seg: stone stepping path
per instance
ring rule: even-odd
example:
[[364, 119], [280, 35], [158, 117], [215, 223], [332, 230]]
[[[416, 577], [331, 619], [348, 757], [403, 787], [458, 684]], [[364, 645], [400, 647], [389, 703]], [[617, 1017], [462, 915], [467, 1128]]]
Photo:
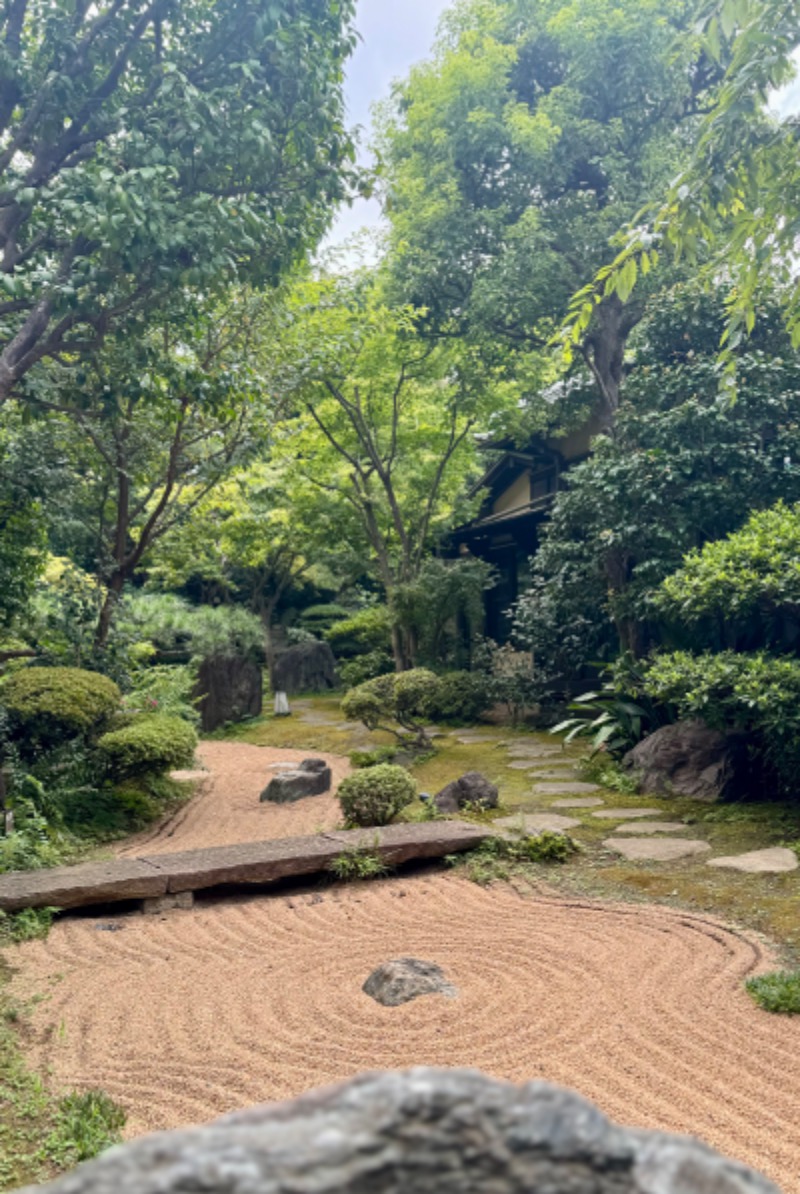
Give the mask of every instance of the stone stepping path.
[[534, 790], [535, 795], [565, 795], [573, 793], [577, 795], [599, 792], [601, 789], [599, 785], [578, 780], [566, 781], [535, 783]]
[[605, 803], [600, 797], [585, 797], [565, 798], [557, 800], [552, 803], [552, 808], [592, 808], [601, 806]]
[[732, 856], [718, 857], [707, 861], [707, 865], [722, 868], [733, 869], [748, 873], [784, 873], [796, 870], [800, 864], [797, 854], [791, 849], [784, 847], [772, 847]]
[[617, 826], [614, 832], [625, 834], [645, 834], [672, 833], [684, 831], [689, 827], [683, 822], [651, 821], [644, 820], [640, 822], [636, 821], [628, 821]]
[[562, 832], [580, 825], [579, 820], [550, 813], [541, 813], [537, 814], [522, 814], [501, 818], [492, 822], [493, 826], [497, 826], [510, 830], [530, 834], [536, 834], [543, 831]]
[[[485, 735], [464, 735], [457, 737], [456, 741], [461, 745], [471, 745], [493, 743], [494, 739]], [[435, 732], [440, 733], [437, 727]]]
[[610, 838], [603, 841], [603, 846], [631, 861], [674, 861], [683, 858], [708, 852], [711, 848], [707, 842], [694, 839], [632, 837], [630, 838]]
[[622, 820], [643, 817], [660, 816], [664, 810], [655, 808], [606, 808], [601, 811], [596, 812], [591, 815], [604, 819], [615, 819]]

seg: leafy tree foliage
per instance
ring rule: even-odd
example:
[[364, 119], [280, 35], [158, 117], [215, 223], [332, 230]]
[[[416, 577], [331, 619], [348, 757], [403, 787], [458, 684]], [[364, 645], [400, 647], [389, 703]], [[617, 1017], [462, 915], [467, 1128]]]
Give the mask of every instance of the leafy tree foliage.
[[664, 613], [689, 626], [706, 641], [720, 637], [723, 644], [739, 649], [768, 646], [774, 649], [796, 648], [800, 639], [800, 507], [781, 504], [753, 514], [739, 531], [689, 554], [678, 571], [664, 581], [656, 603]]
[[684, 554], [741, 527], [753, 509], [800, 498], [800, 439], [798, 435], [800, 364], [775, 316], [765, 322], [762, 334], [737, 355], [742, 394], [731, 410], [717, 402], [716, 344], [724, 319], [723, 304], [680, 290], [659, 300], [639, 334], [640, 343], [620, 411], [615, 438], [599, 438], [592, 457], [571, 471], [567, 490], [558, 496], [544, 543], [534, 562], [532, 587], [518, 605], [518, 631], [532, 649], [545, 676], [564, 676], [591, 660], [624, 649], [641, 656], [658, 637], [662, 615], [653, 602], [658, 585], [681, 564]]
[[182, 287], [212, 289], [238, 279], [271, 284], [324, 228], [332, 202], [340, 196], [352, 146], [344, 129], [341, 93], [342, 65], [353, 45], [351, 0], [101, 0], [93, 5], [62, 0], [8, 0], [0, 16], [0, 379], [0, 402], [6, 400], [37, 361], [96, 347], [108, 330], [132, 312], [150, 312]]
[[[446, 14], [434, 59], [414, 69], [385, 114], [381, 146], [386, 165], [386, 205], [391, 220], [395, 284], [405, 300], [426, 311], [426, 329], [437, 335], [467, 337], [494, 367], [516, 377], [524, 394], [542, 382], [542, 351], [564, 316], [571, 297], [607, 258], [609, 239], [673, 175], [691, 143], [697, 116], [720, 72], [692, 34], [694, 4], [682, 0], [461, 0]], [[629, 303], [621, 288], [594, 307], [580, 337], [580, 351], [595, 381], [606, 420], [612, 422], [618, 404], [626, 339], [643, 313], [639, 298]]]
[[[341, 512], [341, 530], [348, 528], [362, 546], [391, 603], [399, 587], [417, 579], [430, 548], [466, 506], [460, 505], [465, 477], [474, 466], [475, 450], [473, 432], [497, 400], [483, 387], [470, 385], [469, 360], [457, 344], [426, 345], [416, 336], [417, 311], [386, 307], [371, 279], [326, 277], [299, 285], [289, 307], [285, 343], [287, 383], [299, 412], [275, 432], [272, 457], [285, 463], [295, 496], [310, 488], [326, 494]], [[413, 664], [414, 646], [396, 621], [393, 630], [394, 657], [399, 671]]]
[[703, 40], [708, 58], [728, 65], [724, 80], [703, 120], [691, 160], [666, 189], [663, 200], [651, 206], [649, 223], [631, 228], [621, 253], [573, 303], [572, 335], [579, 338], [592, 316], [593, 308], [610, 294], [628, 295], [642, 271], [655, 261], [659, 248], [685, 259], [716, 286], [721, 275], [730, 281], [723, 358], [727, 363], [723, 383], [735, 385], [735, 360], [731, 351], [753, 330], [764, 291], [780, 286], [793, 346], [800, 346], [800, 282], [795, 266], [797, 222], [800, 217], [800, 157], [797, 146], [797, 117], [780, 118], [769, 108], [775, 90], [790, 81], [798, 71], [795, 52], [800, 42], [800, 9], [781, 0], [712, 0], [703, 9]]
[[113, 339], [81, 369], [53, 369], [31, 389], [32, 408], [46, 420], [33, 434], [29, 445], [60, 464], [65, 474], [65, 487], [54, 497], [62, 508], [66, 500], [68, 519], [55, 521], [64, 538], [58, 548], [77, 554], [106, 590], [97, 625], [96, 645], [101, 651], [106, 645], [115, 605], [153, 543], [179, 522], [257, 443], [266, 408], [257, 366], [260, 301], [234, 295], [226, 304], [191, 310], [182, 303], [173, 319], [163, 320], [159, 328], [144, 328], [134, 340]]

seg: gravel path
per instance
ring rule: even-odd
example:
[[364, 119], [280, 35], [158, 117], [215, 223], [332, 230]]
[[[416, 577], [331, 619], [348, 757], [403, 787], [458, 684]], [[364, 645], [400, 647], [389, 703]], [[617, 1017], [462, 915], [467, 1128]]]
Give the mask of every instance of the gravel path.
[[[139, 856], [144, 848], [151, 854], [311, 834], [340, 825], [343, 818], [334, 794], [339, 783], [350, 770], [348, 759], [306, 751], [275, 749], [230, 742], [204, 742], [199, 746], [198, 757], [209, 773], [196, 797], [165, 823], [128, 839], [118, 851], [119, 856]], [[276, 773], [274, 763], [298, 763], [309, 756], [325, 758], [332, 770], [333, 786], [331, 793], [287, 804], [260, 803], [259, 794]]]
[[[15, 995], [47, 994], [32, 1010], [27, 1037], [32, 1060], [65, 1086], [101, 1086], [124, 1105], [129, 1115], [128, 1136], [201, 1121], [256, 1102], [284, 1098], [368, 1068], [399, 1068], [414, 1064], [469, 1065], [517, 1082], [540, 1077], [578, 1089], [622, 1123], [690, 1133], [767, 1173], [788, 1194], [800, 1194], [800, 1020], [766, 1015], [755, 1008], [741, 986], [745, 975], [775, 965], [755, 940], [709, 918], [653, 906], [614, 905], [519, 893], [504, 884], [485, 890], [455, 875], [435, 874], [343, 886], [321, 885], [298, 893], [200, 900], [193, 910], [156, 917], [118, 916], [116, 932], [103, 931], [109, 921], [68, 916], [57, 923], [46, 940], [26, 943], [13, 952]], [[220, 742], [201, 748], [213, 776], [202, 796], [150, 839], [149, 848], [166, 850], [302, 832], [339, 819], [333, 798], [318, 797], [287, 807], [257, 805], [269, 762], [303, 755]], [[376, 964], [405, 954], [439, 963], [460, 992], [455, 1000], [432, 995], [396, 1008], [385, 1008], [362, 994], [361, 985]]]

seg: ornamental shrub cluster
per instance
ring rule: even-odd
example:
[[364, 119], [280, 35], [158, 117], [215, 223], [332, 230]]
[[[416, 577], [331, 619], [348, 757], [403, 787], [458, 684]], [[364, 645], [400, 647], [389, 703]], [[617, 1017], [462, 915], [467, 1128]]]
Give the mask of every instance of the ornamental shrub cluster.
[[417, 668], [405, 672], [383, 675], [364, 682], [346, 693], [342, 701], [342, 710], [346, 717], [361, 721], [371, 730], [383, 729], [394, 734], [401, 740], [412, 738], [421, 746], [430, 744], [424, 726], [431, 720], [464, 722], [473, 721], [491, 702], [485, 678], [478, 673], [456, 672], [439, 676], [427, 669]]
[[338, 791], [339, 802], [348, 825], [365, 827], [386, 825], [405, 807], [415, 799], [416, 786], [410, 775], [401, 767], [390, 764], [379, 764], [346, 777], [342, 782]]
[[168, 683], [164, 676], [156, 677], [158, 687], [174, 693], [173, 707], [182, 714], [155, 712], [160, 703], [152, 697], [124, 708], [119, 687], [104, 675], [75, 668], [26, 667], [0, 680], [0, 755], [10, 777], [9, 800], [14, 812], [14, 830], [6, 835], [0, 823], [0, 871], [54, 865], [75, 852], [75, 838], [105, 839], [138, 828], [159, 815], [179, 790], [164, 777], [166, 771], [191, 764], [198, 738], [188, 717], [193, 711], [180, 699], [185, 676]]
[[721, 731], [738, 730], [748, 733], [757, 756], [783, 791], [794, 796], [800, 760], [800, 626], [800, 507], [780, 505], [753, 515], [739, 531], [688, 555], [682, 568], [662, 584], [657, 603], [682, 631], [690, 648], [656, 654], [647, 663], [642, 682], [643, 691], [682, 718], [699, 718]]
[[75, 736], [88, 737], [109, 720], [120, 704], [121, 694], [117, 685], [110, 679], [97, 673], [66, 667], [44, 668], [29, 667], [6, 677], [0, 684], [0, 698], [8, 713], [10, 734], [32, 750], [53, 746]]
[[197, 743], [197, 736], [191, 725], [182, 718], [165, 714], [137, 716], [130, 724], [104, 734], [98, 741], [98, 752], [112, 776], [117, 779], [154, 772], [159, 773], [191, 765]]

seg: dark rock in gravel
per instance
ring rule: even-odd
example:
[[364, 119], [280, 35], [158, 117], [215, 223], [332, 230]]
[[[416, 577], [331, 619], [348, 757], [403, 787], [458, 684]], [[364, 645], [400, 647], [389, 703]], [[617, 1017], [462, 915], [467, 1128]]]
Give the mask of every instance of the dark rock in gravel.
[[43, 1187], [50, 1194], [218, 1194], [452, 1194], [776, 1194], [777, 1187], [744, 1165], [727, 1159], [692, 1138], [617, 1127], [586, 1099], [568, 1090], [535, 1081], [518, 1087], [466, 1069], [417, 1068], [402, 1072], [366, 1074], [285, 1103], [273, 1103], [237, 1112], [206, 1126], [147, 1136], [110, 1150]]
[[439, 811], [445, 813], [455, 813], [469, 805], [485, 809], [497, 807], [499, 800], [498, 788], [488, 781], [481, 773], [473, 771], [465, 774], [458, 779], [448, 784], [434, 796], [433, 802]]
[[292, 802], [310, 796], [322, 794], [330, 790], [332, 779], [330, 766], [322, 759], [309, 758], [302, 761], [298, 768], [281, 772], [272, 778], [262, 793], [259, 800], [280, 803]]
[[413, 958], [401, 958], [384, 963], [371, 973], [363, 985], [362, 990], [379, 1003], [392, 1007], [408, 1002], [420, 996], [439, 993], [454, 999], [458, 990], [447, 980], [443, 971], [437, 964]]

